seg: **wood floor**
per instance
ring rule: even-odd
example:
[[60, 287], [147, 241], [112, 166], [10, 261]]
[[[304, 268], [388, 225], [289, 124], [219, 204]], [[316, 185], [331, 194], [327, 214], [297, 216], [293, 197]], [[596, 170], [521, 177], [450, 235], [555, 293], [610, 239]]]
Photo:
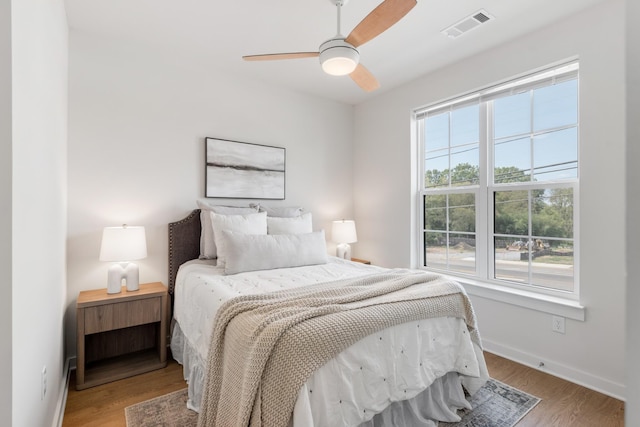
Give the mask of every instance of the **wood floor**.
[[[541, 402], [519, 422], [517, 427], [613, 427], [624, 426], [624, 406], [623, 402], [489, 353], [485, 353], [490, 374], [494, 378], [541, 398]], [[125, 427], [124, 407], [186, 387], [186, 384], [182, 378], [182, 367], [171, 359], [166, 368], [130, 378], [80, 391], [75, 390], [74, 376], [72, 375], [62, 427]]]
[[75, 370], [71, 375], [70, 383], [62, 427], [126, 427], [124, 411], [125, 407], [187, 387], [182, 375], [182, 366], [169, 357], [167, 367], [162, 369], [80, 391], [75, 390]]
[[586, 427], [613, 427], [624, 426], [624, 403], [618, 400], [539, 371], [519, 364], [489, 353], [484, 352], [491, 377], [538, 397], [543, 400], [518, 423], [516, 427], [563, 427], [567, 426]]

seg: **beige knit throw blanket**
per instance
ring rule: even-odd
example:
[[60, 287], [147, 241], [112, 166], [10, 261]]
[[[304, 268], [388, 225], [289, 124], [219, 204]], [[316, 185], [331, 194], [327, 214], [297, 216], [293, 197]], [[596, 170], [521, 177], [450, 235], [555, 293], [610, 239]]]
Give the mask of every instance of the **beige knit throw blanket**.
[[406, 270], [391, 270], [363, 277], [326, 283], [285, 291], [256, 295], [240, 296], [225, 303], [218, 312], [208, 355], [205, 384], [198, 423], [199, 427], [211, 426], [230, 427], [262, 426], [269, 427], [287, 426], [300, 388], [314, 371], [345, 348], [372, 333], [401, 323], [433, 317], [452, 316], [464, 319], [474, 342], [481, 345], [471, 304], [461, 286], [438, 275], [426, 272]]

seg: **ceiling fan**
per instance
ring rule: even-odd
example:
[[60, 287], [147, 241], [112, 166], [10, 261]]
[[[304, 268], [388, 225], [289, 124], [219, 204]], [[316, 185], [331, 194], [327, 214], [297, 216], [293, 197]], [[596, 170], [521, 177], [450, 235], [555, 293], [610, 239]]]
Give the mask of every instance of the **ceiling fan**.
[[348, 74], [357, 85], [367, 92], [375, 90], [380, 86], [377, 80], [359, 61], [360, 55], [357, 48], [376, 37], [399, 21], [403, 17], [417, 4], [417, 0], [385, 0], [371, 12], [345, 37], [341, 33], [341, 7], [346, 4], [348, 0], [328, 0], [337, 7], [337, 35], [322, 43], [317, 52], [300, 52], [267, 54], [243, 56], [243, 60], [252, 61], [295, 59], [301, 58], [318, 57], [323, 69], [326, 73], [339, 76]]

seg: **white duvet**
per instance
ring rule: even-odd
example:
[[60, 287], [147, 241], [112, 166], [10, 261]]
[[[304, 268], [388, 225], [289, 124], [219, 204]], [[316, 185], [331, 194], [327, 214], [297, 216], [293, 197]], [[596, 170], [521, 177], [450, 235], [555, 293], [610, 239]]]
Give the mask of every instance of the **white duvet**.
[[[452, 396], [448, 404], [433, 403], [432, 413], [442, 421], [454, 422], [460, 420], [454, 410], [468, 405], [456, 384], [461, 380], [468, 390], [475, 392], [488, 378], [482, 351], [472, 343], [463, 320], [455, 318], [445, 317], [407, 323], [393, 327], [371, 335], [349, 347], [314, 373], [300, 390], [292, 420], [294, 426], [360, 426], [392, 403], [423, 396], [419, 394], [436, 382], [439, 387], [455, 388], [458, 395]], [[172, 353], [178, 362], [184, 365], [185, 377], [189, 384], [189, 407], [198, 411], [203, 379], [203, 363], [206, 359], [216, 311], [226, 301], [234, 296], [270, 292], [380, 272], [386, 269], [347, 261], [331, 257], [328, 264], [242, 273], [226, 276], [223, 270], [210, 261], [192, 261], [180, 267], [174, 293], [174, 318], [177, 322], [171, 342]], [[459, 372], [461, 376], [454, 375], [444, 376], [449, 372]], [[421, 406], [432, 404], [421, 400]]]

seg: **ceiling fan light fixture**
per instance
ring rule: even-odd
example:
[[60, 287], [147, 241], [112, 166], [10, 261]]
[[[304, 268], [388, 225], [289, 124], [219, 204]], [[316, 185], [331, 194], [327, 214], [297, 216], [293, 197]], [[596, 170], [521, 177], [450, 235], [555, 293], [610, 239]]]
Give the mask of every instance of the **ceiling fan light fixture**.
[[323, 71], [330, 75], [341, 76], [348, 75], [362, 89], [368, 92], [375, 90], [381, 86], [376, 79], [359, 61], [359, 53], [357, 48], [378, 36], [394, 25], [401, 19], [413, 8], [417, 5], [417, 0], [384, 0], [353, 28], [349, 35], [344, 37], [341, 32], [341, 8], [348, 0], [329, 0], [337, 8], [337, 31], [335, 36], [321, 44], [318, 52], [300, 52], [278, 53], [243, 56], [243, 60], [252, 61], [277, 60], [315, 57], [319, 57]]
[[338, 76], [347, 75], [353, 72], [359, 63], [359, 52], [354, 47], [347, 43], [342, 39], [335, 39], [326, 42], [321, 45], [319, 58], [324, 72], [331, 75]]

